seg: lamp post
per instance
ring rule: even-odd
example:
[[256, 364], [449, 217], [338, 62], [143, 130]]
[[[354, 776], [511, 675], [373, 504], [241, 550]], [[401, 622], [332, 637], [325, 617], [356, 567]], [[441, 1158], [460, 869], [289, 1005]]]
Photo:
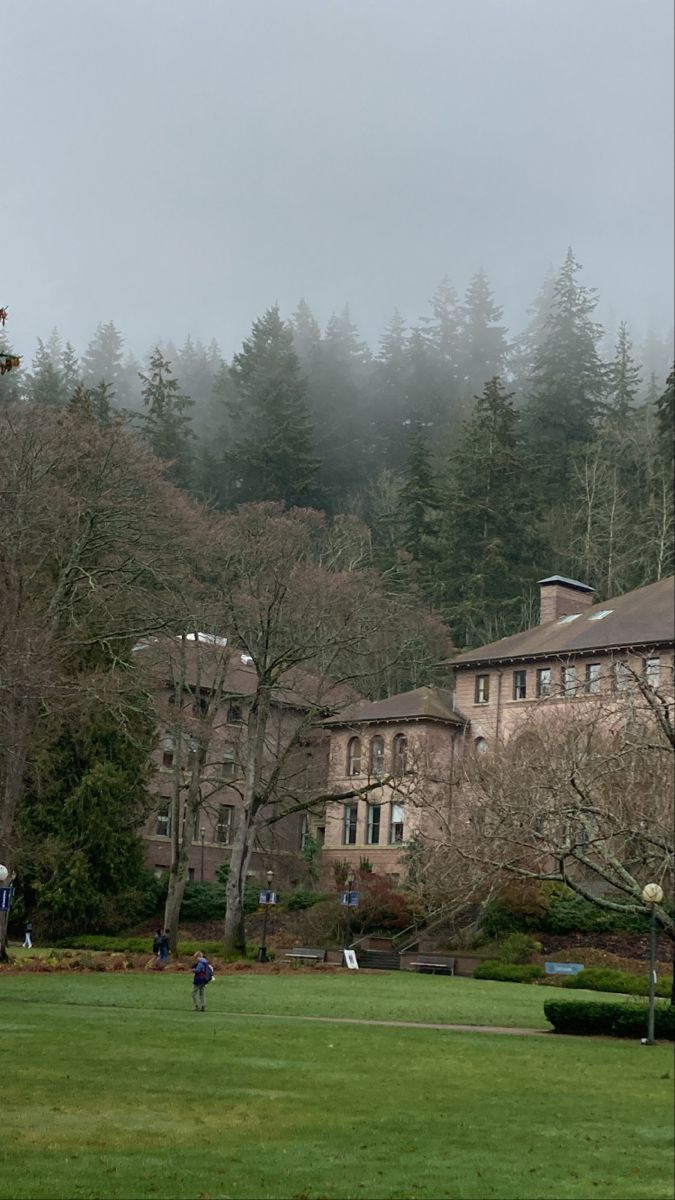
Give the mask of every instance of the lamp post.
[[345, 939], [344, 948], [348, 949], [351, 941], [351, 905], [353, 882], [353, 877], [350, 870], [345, 883], [347, 895], [346, 913], [345, 922]]
[[201, 846], [200, 879], [204, 883], [205, 873], [205, 828], [202, 826], [200, 830]]
[[[7, 931], [12, 892], [12, 880], [9, 879], [10, 873], [8, 869], [4, 864], [0, 864], [0, 961], [8, 961], [7, 948]], [[9, 880], [9, 886], [5, 886], [8, 880]]]
[[271, 869], [266, 872], [267, 880], [267, 890], [264, 894], [264, 912], [262, 936], [258, 954], [258, 962], [264, 963], [268, 961], [266, 941], [269, 906], [274, 903], [273, 894], [271, 888], [273, 877], [273, 872]]
[[655, 1022], [656, 955], [657, 947], [656, 914], [656, 907], [663, 899], [664, 894], [662, 889], [658, 884], [650, 883], [645, 886], [642, 893], [642, 897], [645, 903], [651, 910], [650, 964], [648, 1027], [647, 1038], [642, 1040], [644, 1044], [651, 1045], [655, 1044], [654, 1028]]

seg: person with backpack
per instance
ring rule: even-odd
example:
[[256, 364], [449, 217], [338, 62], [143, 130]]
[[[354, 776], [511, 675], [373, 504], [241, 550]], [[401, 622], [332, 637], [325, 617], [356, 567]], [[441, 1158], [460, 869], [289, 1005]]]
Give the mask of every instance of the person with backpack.
[[168, 961], [170, 949], [169, 944], [169, 939], [167, 933], [161, 929], [158, 929], [153, 942], [153, 951], [157, 956], [158, 963], [163, 964]]
[[25, 932], [23, 946], [24, 949], [28, 949], [32, 948], [32, 923], [29, 921], [27, 921], [25, 927]]
[[205, 989], [208, 984], [213, 979], [214, 973], [213, 968], [205, 956], [201, 951], [195, 955], [196, 961], [192, 968], [193, 974], [193, 988], [192, 993], [193, 1003], [195, 1011], [206, 1011], [205, 1006]]

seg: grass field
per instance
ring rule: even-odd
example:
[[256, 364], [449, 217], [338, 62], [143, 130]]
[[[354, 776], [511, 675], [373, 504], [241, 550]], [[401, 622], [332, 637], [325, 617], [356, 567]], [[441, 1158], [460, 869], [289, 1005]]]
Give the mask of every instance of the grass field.
[[188, 977], [177, 975], [1, 976], [0, 981], [0, 1042], [3, 1108], [0, 1195], [15, 1200], [57, 1198], [256, 1198], [278, 1200], [444, 1198], [459, 1200], [599, 1197], [605, 1200], [659, 1200], [673, 1196], [672, 1135], [672, 1047], [586, 1039], [504, 1035], [289, 1020], [307, 1015], [545, 1027], [541, 1005], [549, 989], [421, 976], [241, 975], [218, 978], [209, 989], [209, 1013], [191, 1012]]

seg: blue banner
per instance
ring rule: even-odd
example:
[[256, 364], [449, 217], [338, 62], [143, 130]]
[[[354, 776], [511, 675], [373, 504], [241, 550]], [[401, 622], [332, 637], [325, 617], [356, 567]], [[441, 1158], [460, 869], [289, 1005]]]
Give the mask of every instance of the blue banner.
[[359, 903], [359, 891], [346, 891], [342, 893], [341, 900], [341, 904], [344, 906], [353, 907], [357, 907]]
[[0, 911], [8, 911], [10, 908], [13, 891], [13, 887], [6, 887], [4, 888], [0, 888]]

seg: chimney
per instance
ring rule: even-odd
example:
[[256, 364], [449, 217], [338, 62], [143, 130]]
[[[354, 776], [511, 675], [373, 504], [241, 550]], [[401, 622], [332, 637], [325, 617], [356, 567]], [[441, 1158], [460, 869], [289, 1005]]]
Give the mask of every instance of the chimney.
[[559, 619], [564, 616], [584, 611], [592, 605], [594, 589], [579, 581], [556, 575], [538, 580], [540, 588], [540, 625]]

